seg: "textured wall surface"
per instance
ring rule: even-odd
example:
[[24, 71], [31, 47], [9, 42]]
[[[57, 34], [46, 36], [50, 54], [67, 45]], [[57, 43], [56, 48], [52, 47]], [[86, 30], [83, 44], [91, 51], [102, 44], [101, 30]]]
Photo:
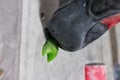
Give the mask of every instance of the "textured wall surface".
[[[113, 77], [113, 65], [117, 63], [120, 63], [120, 49], [119, 51], [120, 43], [119, 38], [120, 30], [119, 23], [116, 28], [114, 28], [106, 33], [100, 38], [85, 48], [80, 50], [76, 52], [67, 52], [63, 50], [60, 49], [59, 53], [57, 57], [53, 62], [49, 63], [47, 62], [46, 57], [42, 57], [41, 55], [41, 51], [42, 47], [45, 42], [45, 39], [43, 31], [43, 26], [45, 27], [51, 16], [54, 12], [59, 6], [59, 0], [11, 0], [13, 1], [7, 0], [0, 0], [0, 69], [4, 70], [4, 75], [2, 79], [3, 80], [84, 80], [84, 65], [88, 63], [106, 63], [107, 75], [107, 80], [114, 80]], [[41, 13], [43, 16], [42, 20], [40, 20]], [[63, 0], [60, 2], [63, 3]]]
[[[39, 17], [41, 13], [44, 13], [44, 17], [42, 20], [42, 21], [45, 27], [45, 23], [49, 21], [48, 20], [52, 13], [57, 9], [59, 4], [57, 0], [52, 0], [54, 1], [48, 0], [41, 0], [41, 2], [38, 0], [24, 0], [23, 3], [23, 13], [22, 20], [23, 18], [22, 25], [22, 41], [21, 45], [20, 72], [20, 80], [84, 80], [84, 65], [88, 63], [95, 63], [93, 62], [100, 63], [106, 63], [107, 75], [107, 80], [114, 80], [113, 77], [113, 73], [112, 68], [113, 70], [113, 64], [118, 61], [119, 63], [119, 59], [117, 57], [119, 52], [117, 50], [116, 37], [113, 36], [117, 35], [115, 34], [119, 35], [119, 31], [117, 31], [117, 34], [115, 28], [110, 31], [109, 31], [106, 33], [100, 38], [91, 44], [87, 47], [83, 49], [76, 52], [67, 52], [60, 49], [60, 51], [57, 57], [53, 62], [49, 63], [47, 63], [46, 58], [41, 56], [41, 49], [43, 45], [45, 42], [45, 38], [43, 33], [43, 29], [42, 25], [40, 21], [40, 17]], [[40, 7], [40, 3], [42, 3], [41, 5]], [[119, 30], [119, 26], [118, 28], [117, 30]], [[117, 39], [119, 37], [118, 35]], [[118, 43], [119, 45], [119, 40]]]
[[19, 78], [19, 63], [20, 47], [20, 35], [21, 37], [20, 33], [21, 21], [22, 5], [22, 1], [18, 0], [11, 0], [13, 1], [7, 0], [0, 0], [0, 69], [2, 69], [4, 73], [4, 75], [1, 80], [18, 80]]

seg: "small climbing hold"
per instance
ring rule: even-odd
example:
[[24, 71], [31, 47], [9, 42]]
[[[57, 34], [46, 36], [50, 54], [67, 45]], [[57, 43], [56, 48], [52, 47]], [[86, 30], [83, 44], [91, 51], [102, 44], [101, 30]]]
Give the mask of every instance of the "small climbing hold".
[[1, 68], [0, 70], [0, 78], [2, 78], [4, 74], [3, 70]]

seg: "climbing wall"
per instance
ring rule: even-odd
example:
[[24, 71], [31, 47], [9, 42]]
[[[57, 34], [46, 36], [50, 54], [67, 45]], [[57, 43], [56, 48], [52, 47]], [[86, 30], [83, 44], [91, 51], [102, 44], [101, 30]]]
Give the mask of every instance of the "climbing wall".
[[37, 0], [11, 0], [13, 1], [7, 0], [0, 0], [0, 72], [2, 69], [3, 73], [3, 76], [0, 75], [0, 80], [84, 80], [84, 65], [88, 63], [104, 63], [106, 64], [107, 74], [107, 80], [114, 80], [113, 75], [113, 66], [118, 63], [120, 63], [120, 53], [119, 49], [120, 45], [120, 39], [119, 35], [120, 33], [120, 29], [119, 24], [114, 28], [107, 32], [101, 37], [85, 48], [80, 50], [76, 52], [68, 52], [61, 49], [56, 59], [50, 63], [47, 62], [46, 57], [42, 57], [41, 54], [42, 50], [41, 52], [42, 47], [45, 42], [45, 37], [43, 32], [43, 28], [45, 28], [48, 22], [55, 10], [67, 0]]
[[11, 0], [13, 1], [7, 0], [0, 0], [0, 80], [19, 80], [19, 65], [20, 49], [20, 42], [21, 38], [20, 40], [21, 32], [21, 23], [22, 19], [21, 21], [22, 13], [22, 1], [20, 0]]
[[[57, 57], [53, 62], [49, 63], [46, 61], [46, 57], [42, 57], [41, 55], [41, 51], [42, 47], [45, 42], [45, 38], [43, 32], [43, 28], [46, 27], [46, 24], [49, 20], [51, 16], [54, 12], [59, 6], [60, 5], [58, 0], [52, 0], [54, 1], [48, 0], [40, 0], [42, 1], [36, 0], [25, 0], [27, 1], [23, 1], [23, 15], [22, 20], [23, 18], [22, 33], [21, 53], [21, 59], [20, 64], [21, 62], [20, 71], [20, 80], [84, 80], [84, 65], [88, 63], [105, 63], [107, 68], [107, 80], [114, 80], [113, 77], [113, 67], [115, 63], [119, 63], [119, 57], [118, 59], [119, 53], [118, 49], [119, 47], [119, 40], [118, 42], [119, 34], [119, 25], [117, 25], [117, 28], [113, 28], [112, 30], [105, 33], [104, 35], [94, 42], [87, 47], [76, 52], [67, 52], [60, 49], [60, 51]], [[61, 3], [63, 3], [62, 0]], [[41, 21], [40, 19], [41, 17]]]

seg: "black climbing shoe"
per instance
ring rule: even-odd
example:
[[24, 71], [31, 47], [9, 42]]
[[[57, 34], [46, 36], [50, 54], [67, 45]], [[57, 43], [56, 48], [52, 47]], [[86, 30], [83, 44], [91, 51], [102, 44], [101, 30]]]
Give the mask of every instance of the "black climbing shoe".
[[50, 38], [54, 39], [61, 48], [70, 51], [75, 51], [80, 49], [86, 46], [98, 38], [103, 34], [109, 29], [116, 25], [120, 20], [120, 0], [71, 0], [63, 4], [53, 15], [51, 19], [48, 24], [47, 29], [46, 27], [47, 33], [51, 36]]

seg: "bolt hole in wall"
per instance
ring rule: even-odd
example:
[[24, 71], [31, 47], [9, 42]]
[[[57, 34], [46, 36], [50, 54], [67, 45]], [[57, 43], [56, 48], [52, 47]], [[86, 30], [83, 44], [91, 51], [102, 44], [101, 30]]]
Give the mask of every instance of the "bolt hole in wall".
[[43, 11], [41, 14], [41, 19], [44, 20], [45, 18], [45, 13]]
[[58, 9], [59, 5], [59, 0], [51, 0], [53, 1], [45, 0], [40, 0], [40, 6], [41, 4], [40, 9], [40, 17], [43, 27], [44, 28], [45, 28], [50, 19], [54, 12]]

